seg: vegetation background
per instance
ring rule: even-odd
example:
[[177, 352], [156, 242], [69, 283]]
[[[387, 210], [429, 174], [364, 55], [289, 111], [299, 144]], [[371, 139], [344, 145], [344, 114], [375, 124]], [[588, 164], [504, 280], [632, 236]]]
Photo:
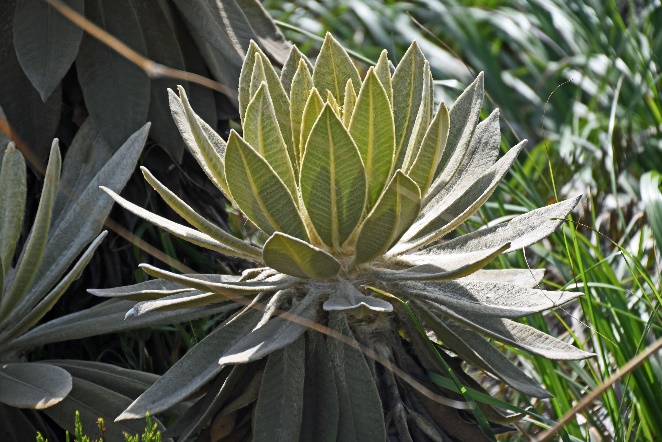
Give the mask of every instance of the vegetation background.
[[[597, 353], [597, 358], [578, 362], [553, 362], [539, 358], [510, 353], [554, 395], [554, 399], [534, 402], [494, 382], [493, 395], [518, 406], [531, 406], [534, 412], [556, 421], [569, 414], [566, 430], [574, 440], [654, 440], [662, 435], [662, 359], [653, 349], [659, 348], [662, 329], [660, 310], [660, 248], [662, 244], [662, 199], [659, 183], [662, 166], [662, 100], [660, 96], [662, 56], [662, 7], [659, 0], [589, 0], [568, 2], [561, 0], [414, 0], [297, 0], [290, 2], [263, 0], [263, 4], [287, 37], [305, 53], [316, 53], [327, 30], [346, 47], [354, 50], [359, 66], [363, 60], [375, 61], [384, 47], [396, 61], [415, 38], [432, 65], [437, 97], [450, 104], [479, 71], [484, 71], [489, 102], [482, 117], [499, 107], [504, 125], [503, 149], [526, 137], [530, 145], [487, 205], [463, 227], [468, 231], [581, 193], [586, 196], [580, 210], [549, 239], [522, 252], [501, 257], [494, 267], [547, 268], [546, 286], [585, 292], [580, 302], [551, 313], [526, 318], [528, 323], [557, 336], [571, 335], [579, 347]], [[74, 358], [105, 362], [161, 374], [218, 322], [212, 319], [51, 345], [30, 354], [32, 359]], [[97, 302], [84, 289], [128, 284], [143, 276], [135, 270], [139, 262], [154, 260], [137, 247], [115, 236], [88, 268], [85, 275], [45, 319], [79, 310]], [[170, 176], [204, 211], [241, 235], [249, 234], [207, 185], [200, 194], [205, 179], [186, 153], [174, 167], [153, 138], [142, 161]], [[198, 251], [115, 208], [112, 213], [128, 230], [199, 272], [237, 272], [243, 263], [221, 261], [218, 256]], [[527, 417], [517, 425], [520, 432], [499, 436], [504, 440], [527, 440], [542, 429]], [[228, 129], [237, 114], [217, 97], [214, 110]], [[144, 186], [135, 181], [126, 192], [137, 192], [154, 205]], [[636, 360], [649, 349], [648, 357]], [[67, 112], [75, 112], [75, 102]]]

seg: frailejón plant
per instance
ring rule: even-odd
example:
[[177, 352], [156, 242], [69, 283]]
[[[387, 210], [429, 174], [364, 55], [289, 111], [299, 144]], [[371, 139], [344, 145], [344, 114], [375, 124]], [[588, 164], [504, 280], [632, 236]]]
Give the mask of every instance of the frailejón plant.
[[[429, 381], [428, 372], [448, 376], [447, 364], [467, 386], [481, 388], [461, 370], [460, 360], [494, 375], [512, 387], [530, 396], [545, 397], [549, 394], [492, 345], [487, 338], [551, 359], [582, 359], [591, 355], [513, 319], [551, 308], [576, 298], [580, 293], [546, 291], [536, 288], [543, 276], [543, 270], [483, 270], [487, 264], [501, 254], [518, 250], [551, 234], [579, 201], [578, 197], [515, 217], [511, 221], [443, 241], [487, 200], [525, 145], [521, 142], [497, 160], [500, 142], [498, 111], [478, 122], [484, 94], [482, 73], [448, 110], [443, 103], [434, 111], [432, 79], [428, 62], [414, 42], [394, 70], [384, 51], [377, 64], [362, 76], [341, 46], [328, 34], [314, 66], [294, 47], [280, 75], [255, 43], [250, 45], [240, 76], [239, 104], [244, 136], [232, 131], [226, 143], [193, 112], [183, 90], [170, 94], [171, 111], [185, 142], [210, 179], [264, 236], [260, 246], [237, 239], [201, 217], [143, 168], [146, 180], [192, 228], [151, 213], [107, 190], [120, 205], [169, 232], [195, 244], [259, 264], [242, 275], [179, 275], [147, 265], [141, 267], [156, 279], [133, 286], [106, 290], [91, 290], [95, 295], [140, 301], [128, 312], [128, 317], [202, 305], [242, 307], [191, 350], [117, 419], [124, 420], [162, 411], [189, 397], [197, 401], [165, 435], [186, 438], [208, 425], [213, 438], [228, 434], [260, 441], [323, 440], [479, 440], [513, 419], [485, 405], [473, 410], [494, 427], [477, 426], [460, 395], [444, 392]], [[433, 346], [414, 328], [413, 315], [441, 345]], [[447, 401], [431, 400], [430, 391]]]

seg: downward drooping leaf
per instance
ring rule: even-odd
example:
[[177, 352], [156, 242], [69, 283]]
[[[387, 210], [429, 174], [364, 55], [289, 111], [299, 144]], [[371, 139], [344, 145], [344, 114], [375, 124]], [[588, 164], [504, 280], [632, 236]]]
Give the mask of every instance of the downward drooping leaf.
[[[26, 172], [25, 159], [11, 142], [3, 152], [0, 173], [0, 262], [3, 282], [9, 271], [14, 254], [16, 244], [20, 236], [25, 212], [26, 192]], [[4, 285], [0, 287], [0, 294], [3, 293]]]
[[302, 198], [315, 230], [325, 244], [338, 250], [354, 231], [363, 212], [366, 198], [366, 182], [365, 171], [357, 148], [347, 131], [330, 106], [326, 104], [310, 134], [302, 164], [300, 184]]
[[335, 378], [331, 359], [326, 346], [326, 342], [322, 334], [311, 330], [306, 333], [306, 352], [303, 409], [300, 438], [301, 441], [312, 440], [322, 442], [335, 442], [338, 426], [339, 404]]
[[253, 441], [276, 442], [286, 442], [299, 440], [302, 419], [304, 387], [305, 367], [305, 340], [303, 335], [290, 345], [272, 353], [268, 358], [255, 409], [253, 435]]
[[243, 125], [245, 141], [259, 153], [269, 164], [287, 187], [291, 195], [296, 196], [297, 192], [295, 181], [295, 171], [298, 162], [293, 162], [288, 154], [287, 147], [279, 126], [266, 82], [262, 82], [253, 97], [246, 110]]
[[[327, 347], [331, 357], [335, 374], [339, 405], [338, 440], [375, 441], [381, 441], [386, 440], [384, 419], [381, 402], [373, 376], [365, 360], [362, 352], [337, 339], [329, 338], [327, 342]], [[355, 339], [348, 325], [345, 314], [341, 313], [330, 313], [329, 328], [344, 335], [350, 339]]]
[[438, 304], [427, 301], [422, 301], [423, 305], [449, 317], [470, 329], [479, 333], [493, 338], [505, 344], [510, 345], [549, 359], [562, 360], [574, 360], [585, 359], [595, 354], [583, 351], [574, 346], [542, 332], [530, 326], [512, 321], [508, 319], [498, 318], [491, 315], [482, 315], [466, 311], [459, 313], [454, 310]]
[[395, 169], [400, 168], [403, 162], [406, 150], [414, 125], [421, 102], [424, 77], [425, 73], [424, 68], [426, 59], [415, 40], [408, 49], [397, 67], [392, 77], [393, 97], [392, 103], [393, 107], [393, 116], [395, 123]]
[[417, 185], [401, 171], [397, 171], [387, 188], [378, 201], [374, 208], [363, 222], [356, 242], [356, 262], [361, 263], [370, 261], [382, 255], [394, 244], [399, 240], [402, 235], [413, 223], [420, 209], [421, 196]]
[[242, 364], [258, 360], [295, 342], [308, 328], [307, 324], [315, 323], [318, 313], [318, 307], [319, 293], [308, 293], [289, 310], [287, 318], [281, 316], [270, 320], [265, 324], [240, 340], [228, 350], [223, 353], [218, 363], [222, 365], [229, 364]]
[[366, 210], [370, 210], [374, 205], [388, 182], [392, 168], [395, 145], [395, 137], [393, 117], [386, 92], [377, 77], [372, 67], [368, 72], [362, 86], [355, 105], [349, 129], [350, 134], [358, 149], [364, 164], [366, 177], [368, 184], [368, 198]]
[[329, 91], [339, 103], [344, 103], [346, 81], [351, 78], [354, 88], [361, 84], [361, 79], [358, 70], [343, 47], [336, 41], [330, 33], [327, 33], [323, 44], [313, 69], [313, 81], [317, 89], [324, 95]]
[[[13, 39], [17, 57], [26, 75], [41, 96], [42, 100], [46, 101], [68, 71], [76, 56], [84, 31], [65, 17], [44, 1], [36, 0], [23, 0], [17, 2], [13, 22]], [[84, 7], [84, 0], [70, 0], [66, 4], [82, 15]]]
[[365, 309], [374, 312], [393, 312], [393, 306], [388, 302], [384, 300], [363, 294], [358, 290], [349, 281], [341, 280], [336, 289], [322, 306], [325, 311], [333, 311], [351, 313], [357, 313], [361, 309]]
[[283, 182], [267, 162], [233, 130], [228, 141], [225, 162], [225, 170], [230, 190], [235, 201], [244, 214], [261, 230], [269, 235], [279, 231], [304, 240], [308, 238], [303, 222], [299, 214], [295, 200]]
[[65, 398], [72, 388], [71, 376], [64, 369], [46, 364], [25, 362], [23, 363], [6, 363], [0, 364], [0, 402], [15, 407], [21, 408], [42, 409], [52, 406]]
[[[36, 171], [38, 167], [34, 160], [46, 162], [48, 152], [60, 119], [62, 100], [62, 87], [58, 84], [45, 102], [25, 74], [16, 55], [13, 33], [14, 6], [22, 2], [15, 0], [7, 0], [2, 3], [2, 14], [0, 14], [0, 58], [1, 62], [0, 75], [0, 106], [12, 132], [7, 138], [17, 142], [21, 140], [30, 150], [33, 155], [26, 156], [27, 163]], [[7, 144], [2, 144], [0, 148], [4, 150]]]
[[[76, 61], [77, 72], [87, 108], [97, 127], [107, 142], [114, 148], [121, 145], [129, 136], [146, 123], [150, 93], [150, 82], [145, 73], [137, 66], [120, 55], [112, 49], [90, 35], [84, 34]], [[146, 53], [145, 43], [135, 8], [129, 0], [119, 0], [110, 4], [102, 0], [92, 0], [86, 3], [86, 17], [113, 35], [117, 35], [133, 49], [141, 53]]]
[[334, 277], [340, 271], [341, 265], [333, 256], [328, 253], [301, 240], [279, 232], [275, 232], [265, 243], [263, 249], [263, 261], [270, 267], [283, 273], [301, 278], [314, 278], [325, 279]]
[[442, 316], [436, 316], [424, 309], [417, 309], [428, 326], [433, 330], [440, 341], [457, 353], [468, 362], [498, 377], [515, 389], [528, 395], [541, 398], [547, 398], [552, 396], [517, 367], [502, 353], [480, 335], [455, 323]]
[[[169, 5], [165, 2], [149, 0], [131, 0], [131, 4], [135, 7], [145, 42], [147, 57], [155, 62], [174, 69], [187, 70], [183, 54], [177, 38], [177, 33], [171, 22], [167, 18]], [[167, 90], [176, 88], [182, 81], [166, 77], [150, 79], [150, 94], [147, 120], [152, 123], [150, 137], [167, 152], [177, 163], [181, 163], [185, 145], [172, 118], [168, 103], [169, 99]], [[189, 87], [188, 82], [183, 82], [183, 86], [187, 91]]]
[[255, 327], [260, 319], [261, 312], [247, 308], [215, 329], [184, 355], [142, 395], [138, 398], [119, 416], [118, 420], [142, 418], [147, 412], [154, 414], [165, 410], [186, 399], [197, 391], [224, 368], [217, 363], [219, 354], [228, 349]]
[[463, 160], [471, 141], [472, 136], [479, 119], [484, 94], [483, 77], [482, 71], [474, 81], [457, 99], [449, 111], [450, 126], [446, 148], [437, 166], [435, 178], [425, 201], [434, 197], [454, 176]]

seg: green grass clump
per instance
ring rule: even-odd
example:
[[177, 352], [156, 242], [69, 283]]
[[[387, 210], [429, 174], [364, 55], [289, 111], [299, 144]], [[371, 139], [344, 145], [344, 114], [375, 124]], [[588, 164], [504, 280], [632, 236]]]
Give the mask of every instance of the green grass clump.
[[[146, 415], [146, 425], [145, 430], [142, 435], [138, 434], [134, 435], [124, 434], [125, 442], [161, 442], [162, 439], [156, 423], [153, 423], [148, 412]], [[75, 426], [73, 442], [104, 442], [105, 427], [104, 420], [100, 417], [97, 422], [97, 427], [101, 437], [94, 439], [84, 433], [81, 422], [80, 413], [76, 410], [75, 419]], [[38, 431], [36, 438], [36, 442], [48, 442], [48, 439], [44, 438]], [[67, 430], [65, 438], [66, 442], [72, 442], [70, 433]]]

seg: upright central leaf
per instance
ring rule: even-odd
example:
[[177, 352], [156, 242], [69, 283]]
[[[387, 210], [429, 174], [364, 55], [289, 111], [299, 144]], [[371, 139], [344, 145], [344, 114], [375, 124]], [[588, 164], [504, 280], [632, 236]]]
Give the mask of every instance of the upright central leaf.
[[388, 181], [393, 161], [395, 145], [395, 128], [387, 94], [376, 75], [373, 67], [368, 72], [358, 97], [351, 121], [349, 131], [358, 148], [365, 166], [368, 185], [368, 211], [374, 205]]
[[305, 150], [301, 172], [300, 185], [303, 202], [313, 225], [319, 236], [326, 245], [339, 249], [350, 236], [359, 222], [364, 209], [366, 197], [366, 181], [365, 170], [358, 150], [351, 137], [329, 104], [326, 104], [311, 132]]
[[276, 231], [280, 231], [301, 239], [307, 239], [306, 231], [292, 196], [283, 182], [269, 164], [251, 147], [236, 132], [232, 131], [228, 141], [226, 153], [226, 174], [230, 190], [235, 201], [243, 212], [259, 229], [270, 235]]

